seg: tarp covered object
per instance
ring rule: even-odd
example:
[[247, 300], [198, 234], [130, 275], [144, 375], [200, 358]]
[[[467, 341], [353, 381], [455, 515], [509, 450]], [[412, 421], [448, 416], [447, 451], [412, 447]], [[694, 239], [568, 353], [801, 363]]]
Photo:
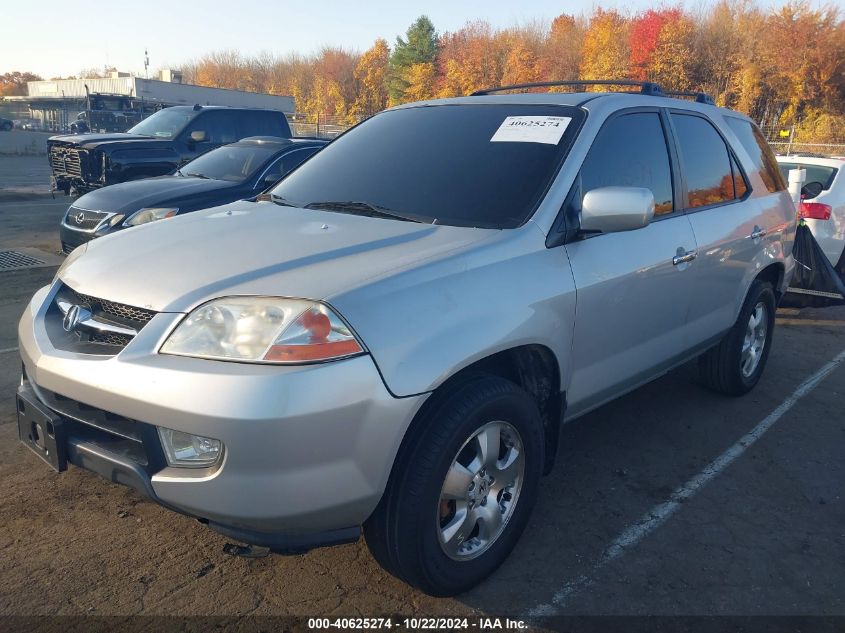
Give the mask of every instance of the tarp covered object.
[[845, 256], [836, 267], [830, 262], [805, 223], [801, 222], [797, 229], [793, 253], [796, 263], [794, 275], [789, 285], [789, 289], [781, 302], [782, 307], [825, 307], [845, 304]]

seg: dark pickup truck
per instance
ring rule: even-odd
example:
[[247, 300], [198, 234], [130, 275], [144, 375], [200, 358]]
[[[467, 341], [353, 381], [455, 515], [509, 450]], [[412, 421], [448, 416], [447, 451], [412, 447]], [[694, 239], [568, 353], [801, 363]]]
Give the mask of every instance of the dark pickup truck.
[[84, 193], [107, 185], [171, 173], [184, 163], [213, 148], [252, 136], [269, 136], [290, 138], [291, 132], [284, 113], [278, 111], [203, 105], [169, 107], [153, 114], [124, 133], [53, 136], [48, 141], [48, 158], [52, 169], [51, 189], [62, 191], [66, 194]]

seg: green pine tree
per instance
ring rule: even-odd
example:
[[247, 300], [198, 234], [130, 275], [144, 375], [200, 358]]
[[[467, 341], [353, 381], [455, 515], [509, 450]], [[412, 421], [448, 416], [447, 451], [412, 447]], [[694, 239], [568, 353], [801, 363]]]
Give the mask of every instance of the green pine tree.
[[402, 101], [409, 84], [407, 74], [412, 65], [424, 63], [433, 63], [437, 55], [438, 47], [438, 36], [431, 20], [423, 14], [407, 29], [405, 38], [397, 37], [395, 46], [390, 58], [390, 71], [388, 81], [388, 88], [391, 101], [395, 103]]

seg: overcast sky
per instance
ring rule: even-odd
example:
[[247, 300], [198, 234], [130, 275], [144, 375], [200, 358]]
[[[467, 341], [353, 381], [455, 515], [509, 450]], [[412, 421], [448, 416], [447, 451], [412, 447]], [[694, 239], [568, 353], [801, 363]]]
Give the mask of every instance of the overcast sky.
[[[34, 72], [44, 77], [77, 74], [82, 68], [101, 68], [106, 64], [125, 71], [143, 73], [144, 47], [149, 49], [150, 70], [162, 67], [179, 68], [181, 63], [213, 50], [236, 49], [245, 55], [268, 51], [282, 55], [289, 52], [312, 53], [327, 44], [365, 51], [377, 37], [385, 37], [391, 45], [422, 12], [430, 16], [439, 32], [458, 30], [467, 20], [486, 19], [498, 28], [537, 19], [549, 20], [560, 13], [590, 12], [595, 3], [570, 0], [429, 0], [414, 4], [397, 0], [358, 2], [327, 0], [270, 1], [250, 0], [150, 0], [131, 2], [87, 0], [81, 4], [55, 0], [40, 0], [30, 7], [15, 1], [5, 8], [0, 25], [0, 74], [16, 70]], [[604, 0], [598, 4], [636, 12], [649, 7], [674, 4], [665, 0]], [[694, 11], [714, 0], [687, 0], [686, 5]], [[778, 0], [758, 0], [761, 7], [784, 3]]]

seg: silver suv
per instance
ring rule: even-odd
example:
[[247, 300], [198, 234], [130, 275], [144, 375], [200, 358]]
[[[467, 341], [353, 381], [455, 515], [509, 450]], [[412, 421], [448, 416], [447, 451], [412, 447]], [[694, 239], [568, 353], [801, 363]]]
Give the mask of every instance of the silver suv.
[[135, 488], [170, 509], [193, 517], [235, 540], [284, 553], [357, 540], [362, 528], [374, 557], [390, 572], [433, 596], [460, 593], [482, 580], [504, 560], [525, 527], [543, 479], [554, 463], [560, 426], [697, 356], [704, 384], [729, 395], [742, 395], [758, 383], [771, 347], [775, 310], [792, 272], [796, 213], [770, 149], [748, 117], [706, 102], [668, 98], [650, 83], [638, 93], [478, 93], [473, 96], [405, 105], [380, 113], [343, 135], [286, 177], [265, 200], [244, 201], [142, 226], [83, 245], [66, 259], [52, 284], [37, 291], [19, 325], [24, 374], [17, 398], [21, 440], [59, 471], [70, 463]]

